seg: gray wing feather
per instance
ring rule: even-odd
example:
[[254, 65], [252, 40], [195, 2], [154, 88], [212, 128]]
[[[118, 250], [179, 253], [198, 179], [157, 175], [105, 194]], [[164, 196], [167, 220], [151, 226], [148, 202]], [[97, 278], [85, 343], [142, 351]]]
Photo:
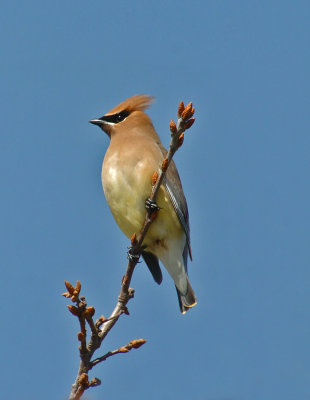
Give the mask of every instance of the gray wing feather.
[[185, 266], [187, 265], [187, 256], [189, 251], [191, 259], [190, 239], [190, 235], [189, 216], [187, 204], [177, 169], [173, 161], [172, 161], [167, 171], [163, 184], [167, 192], [176, 213], [183, 229], [185, 233], [187, 245], [184, 250], [183, 255]]
[[[180, 178], [175, 164], [173, 160], [172, 160], [169, 166], [164, 179], [163, 184], [166, 190], [186, 236], [187, 246], [185, 246], [183, 253], [184, 264], [187, 270], [187, 258], [189, 253], [191, 260], [192, 258], [190, 243], [190, 235], [189, 216], [187, 204], [185, 196], [183, 190]], [[167, 150], [165, 149], [160, 141], [156, 142], [160, 148], [162, 153], [165, 158], [167, 154]]]

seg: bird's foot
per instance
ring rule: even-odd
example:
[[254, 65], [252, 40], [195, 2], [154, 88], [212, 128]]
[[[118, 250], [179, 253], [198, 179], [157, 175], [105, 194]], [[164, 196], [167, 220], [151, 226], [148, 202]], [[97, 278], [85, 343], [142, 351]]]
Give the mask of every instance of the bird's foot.
[[156, 202], [150, 199], [148, 199], [145, 201], [145, 205], [146, 209], [150, 211], [150, 213], [153, 213], [155, 211], [159, 211], [161, 209], [157, 204]]
[[127, 259], [131, 262], [133, 262], [138, 263], [142, 261], [139, 261], [140, 255], [141, 254], [137, 254], [134, 252], [134, 248], [131, 246], [129, 246], [128, 249], [129, 249], [127, 253]]

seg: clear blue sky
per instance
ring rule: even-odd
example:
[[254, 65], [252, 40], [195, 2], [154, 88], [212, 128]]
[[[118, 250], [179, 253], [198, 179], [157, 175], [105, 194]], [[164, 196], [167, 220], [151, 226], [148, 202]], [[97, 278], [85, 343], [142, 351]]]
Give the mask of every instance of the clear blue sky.
[[197, 119], [176, 159], [189, 204], [194, 261], [189, 265], [191, 281], [199, 300], [197, 307], [183, 316], [179, 313], [174, 286], [166, 272], [160, 288], [154, 283], [144, 264], [139, 264], [132, 283], [137, 296], [129, 305], [131, 316], [122, 318], [98, 355], [141, 337], [149, 341], [143, 348], [114, 358], [95, 368], [90, 375], [101, 378], [103, 385], [88, 392], [87, 399], [126, 399], [231, 400], [305, 400], [310, 398], [309, 189], [309, 136], [310, 6], [308, 1], [117, 1], [45, 1], [2, 1], [0, 18], [1, 68], [1, 229], [1, 356], [0, 397], [8, 399], [65, 399], [76, 374], [78, 363], [77, 339], [78, 323], [66, 310], [67, 300], [59, 295], [65, 290], [63, 280], [81, 281], [83, 293], [99, 314], [109, 315], [115, 303], [125, 266], [128, 241], [118, 229], [105, 202], [100, 180], [101, 163], [108, 145], [108, 138], [88, 121], [103, 114], [132, 94], [147, 93], [157, 98], [149, 113], [164, 144], [169, 142], [169, 120], [174, 117], [179, 100], [193, 101]]

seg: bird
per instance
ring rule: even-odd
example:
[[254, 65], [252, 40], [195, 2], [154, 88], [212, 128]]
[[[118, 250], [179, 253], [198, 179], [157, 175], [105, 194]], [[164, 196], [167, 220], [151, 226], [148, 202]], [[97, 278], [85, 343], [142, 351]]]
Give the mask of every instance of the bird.
[[[101, 176], [103, 190], [108, 204], [114, 218], [119, 227], [128, 238], [141, 230], [146, 214], [145, 204], [151, 192], [152, 178], [155, 171], [159, 172], [163, 161], [167, 153], [156, 131], [150, 118], [145, 112], [155, 98], [147, 95], [134, 95], [119, 104], [103, 116], [89, 121], [91, 123], [98, 126], [108, 135], [110, 142], [103, 161]], [[159, 259], [173, 280], [176, 288], [180, 310], [184, 314], [197, 303], [195, 294], [190, 284], [187, 271], [188, 254], [192, 260], [190, 240], [189, 213], [186, 200], [179, 175], [173, 159], [169, 166], [164, 180], [159, 190], [156, 201], [160, 210], [150, 227], [143, 242], [142, 256], [157, 284], [162, 284], [162, 272], [159, 263]]]

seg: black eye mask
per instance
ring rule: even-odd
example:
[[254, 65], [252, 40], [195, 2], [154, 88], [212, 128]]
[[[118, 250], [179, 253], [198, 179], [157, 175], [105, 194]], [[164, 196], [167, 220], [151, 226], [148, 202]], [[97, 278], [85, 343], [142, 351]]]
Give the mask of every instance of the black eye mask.
[[105, 116], [104, 116], [100, 118], [99, 119], [105, 122], [113, 123], [116, 124], [123, 121], [126, 117], [130, 114], [129, 111], [125, 110], [121, 112], [116, 114]]

